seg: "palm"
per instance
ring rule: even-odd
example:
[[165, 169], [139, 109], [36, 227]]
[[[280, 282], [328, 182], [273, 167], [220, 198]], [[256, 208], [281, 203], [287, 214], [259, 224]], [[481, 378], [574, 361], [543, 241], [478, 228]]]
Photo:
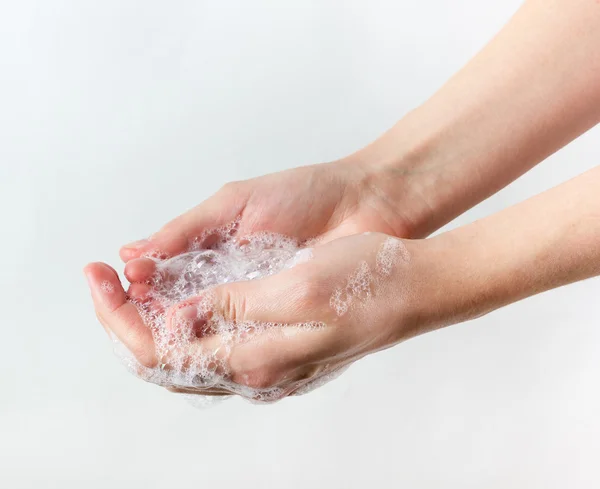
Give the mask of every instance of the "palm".
[[231, 214], [230, 218], [240, 217], [239, 235], [243, 236], [258, 231], [270, 231], [293, 237], [301, 241], [315, 238], [320, 242], [330, 241], [336, 238], [366, 231], [376, 231], [388, 234], [401, 234], [402, 227], [399, 216], [381, 199], [375, 196], [372, 191], [361, 186], [359, 176], [348, 171], [343, 174], [334, 171], [325, 165], [315, 165], [291, 170], [233, 184], [223, 190], [222, 205], [231, 200], [234, 204], [231, 208], [239, 208], [238, 216]]
[[186, 251], [192, 242], [208, 230], [218, 228], [239, 218], [238, 237], [261, 231], [269, 231], [293, 237], [301, 241], [312, 239], [322, 242], [366, 231], [375, 231], [403, 237], [404, 224], [397, 210], [364, 183], [363, 176], [358, 169], [346, 167], [342, 171], [334, 165], [315, 165], [281, 172], [246, 181], [229, 184], [207, 200], [169, 223], [148, 243], [134, 249], [126, 247], [120, 251], [125, 262], [154, 250], [169, 257]]

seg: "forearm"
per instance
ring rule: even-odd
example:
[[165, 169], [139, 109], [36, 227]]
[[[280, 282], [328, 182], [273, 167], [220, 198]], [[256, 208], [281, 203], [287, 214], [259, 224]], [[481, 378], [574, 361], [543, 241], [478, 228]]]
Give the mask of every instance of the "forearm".
[[374, 176], [371, 184], [411, 211], [406, 216], [411, 222], [411, 237], [424, 237], [466, 210], [502, 188], [542, 160], [600, 121], [600, 3], [594, 0], [529, 0], [486, 47], [428, 101], [410, 113], [379, 140], [348, 158], [348, 162], [364, 164]]
[[[560, 186], [492, 216], [425, 241], [420, 242], [426, 249], [420, 264], [421, 276], [413, 288], [420, 295], [428, 298], [428, 303], [415, 310], [419, 329], [430, 329], [473, 318], [503, 306], [541, 292], [600, 274], [600, 166]], [[415, 303], [420, 303], [416, 294]]]

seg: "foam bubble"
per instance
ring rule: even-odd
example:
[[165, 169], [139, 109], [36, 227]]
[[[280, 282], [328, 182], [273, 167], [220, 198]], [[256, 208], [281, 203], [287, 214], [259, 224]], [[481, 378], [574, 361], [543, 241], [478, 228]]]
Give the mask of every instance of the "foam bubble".
[[[381, 278], [389, 276], [396, 265], [402, 261], [409, 262], [410, 256], [403, 242], [399, 239], [391, 237], [387, 237], [382, 244], [377, 254], [375, 262], [375, 272], [377, 276], [374, 276], [369, 265], [365, 260], [361, 262], [353, 273], [348, 278], [344, 286], [335, 289], [330, 299], [330, 305], [338, 316], [343, 316], [358, 302], [366, 302], [371, 298], [377, 285], [381, 285]], [[367, 232], [362, 235], [368, 235], [372, 233]]]
[[385, 276], [389, 276], [391, 273], [394, 267], [399, 261], [403, 261], [407, 262], [410, 261], [410, 256], [403, 242], [399, 239], [391, 237], [386, 238], [377, 254], [376, 263], [376, 269], [378, 274]]
[[113, 293], [115, 289], [114, 285], [110, 282], [106, 280], [100, 284], [100, 288], [103, 292], [108, 293]]
[[353, 304], [357, 301], [366, 301], [372, 296], [372, 276], [370, 268], [367, 262], [363, 260], [351, 276], [347, 280], [346, 284], [342, 287], [335, 289], [330, 300], [330, 305], [335, 311], [338, 316], [342, 316], [347, 313]]

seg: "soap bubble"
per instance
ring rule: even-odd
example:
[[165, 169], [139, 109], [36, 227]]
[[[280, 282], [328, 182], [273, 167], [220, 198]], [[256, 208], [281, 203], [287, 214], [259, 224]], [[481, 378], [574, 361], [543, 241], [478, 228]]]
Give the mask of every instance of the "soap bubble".
[[[131, 372], [145, 380], [162, 386], [201, 393], [205, 389], [221, 389], [256, 402], [272, 402], [284, 396], [285, 392], [281, 388], [255, 389], [232, 382], [228, 376], [227, 358], [232, 346], [238, 342], [247, 341], [258, 334], [276, 329], [286, 331], [283, 324], [250, 322], [235, 323], [213, 314], [211, 288], [222, 284], [260, 279], [291, 268], [312, 258], [312, 250], [301, 246], [293, 239], [276, 234], [263, 232], [249, 236], [241, 242], [235, 239], [235, 222], [219, 229], [210, 231], [192, 244], [189, 251], [168, 259], [156, 254], [150, 257], [156, 263], [156, 270], [149, 281], [150, 291], [142, 301], [131, 300], [136, 306], [145, 324], [151, 330], [159, 363], [154, 369], [143, 366], [117, 341], [115, 352]], [[213, 348], [198, 348], [198, 338], [212, 336], [220, 338], [220, 344]], [[316, 329], [325, 325], [316, 321], [294, 326], [296, 330]], [[194, 297], [194, 306], [178, 310], [173, 307]], [[207, 242], [207, 235], [212, 236], [210, 249], [202, 249], [201, 244]], [[214, 400], [196, 400], [194, 406], [211, 404]]]

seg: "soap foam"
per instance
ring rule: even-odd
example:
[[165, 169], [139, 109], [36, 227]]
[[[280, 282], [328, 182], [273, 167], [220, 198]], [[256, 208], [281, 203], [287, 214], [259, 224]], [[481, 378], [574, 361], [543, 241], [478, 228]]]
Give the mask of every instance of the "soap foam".
[[[280, 399], [287, 393], [280, 388], [255, 389], [231, 381], [227, 360], [233, 346], [261, 337], [280, 334], [287, 337], [324, 327], [324, 323], [312, 322], [292, 325], [251, 321], [230, 321], [215, 312], [214, 299], [211, 288], [221, 284], [260, 279], [304, 263], [312, 258], [312, 249], [302, 247], [293, 239], [272, 233], [261, 232], [239, 241], [235, 239], [237, 221], [219, 229], [208, 231], [191, 243], [189, 251], [169, 259], [162, 257], [160, 252], [150, 256], [156, 262], [156, 270], [149, 282], [150, 291], [144, 301], [132, 301], [136, 306], [144, 322], [151, 330], [159, 363], [154, 369], [143, 366], [121, 345], [117, 344], [116, 352], [131, 372], [145, 380], [162, 386], [183, 389], [191, 389], [199, 394], [206, 389], [221, 389], [257, 402], [268, 402]], [[210, 241], [210, 249], [203, 248]]]
[[114, 292], [114, 285], [110, 282], [106, 280], [100, 284], [100, 289], [104, 292], [109, 294]]
[[[410, 255], [403, 242], [399, 239], [391, 237], [387, 237], [382, 244], [377, 254], [375, 262], [375, 275], [372, 271], [369, 265], [366, 261], [362, 261], [356, 269], [349, 277], [344, 285], [335, 289], [330, 299], [330, 306], [336, 313], [340, 317], [346, 314], [356, 303], [363, 302], [367, 302], [372, 296], [377, 286], [381, 284], [382, 279], [389, 276], [397, 264], [402, 261], [406, 262], [410, 261]], [[362, 235], [368, 235], [372, 233], [367, 232]]]
[[[197, 406], [212, 405], [218, 397], [200, 395], [208, 389], [217, 389], [241, 396], [255, 402], [273, 402], [290, 393], [277, 386], [259, 389], [247, 386], [232, 381], [227, 361], [233, 346], [278, 334], [286, 338], [325, 327], [321, 322], [309, 322], [298, 324], [265, 323], [254, 321], [230, 321], [215, 312], [212, 288], [222, 284], [264, 278], [309, 261], [313, 251], [290, 238], [272, 233], [260, 232], [241, 240], [236, 239], [238, 220], [221, 228], [210, 230], [191, 242], [187, 252], [168, 259], [160, 251], [148, 256], [156, 262], [156, 271], [149, 281], [150, 291], [143, 301], [130, 300], [137, 308], [145, 324], [151, 330], [159, 363], [154, 369], [142, 366], [128, 350], [113, 336], [115, 351], [130, 371], [144, 380], [163, 386], [187, 391], [183, 395]], [[386, 238], [379, 249], [372, 267], [365, 261], [361, 261], [342, 286], [335, 290], [329, 302], [338, 316], [343, 316], [352, 308], [371, 299], [382, 279], [390, 275], [399, 261], [409, 261], [410, 257], [402, 241], [394, 238]], [[295, 395], [304, 394], [330, 381], [347, 369], [345, 365], [332, 369], [326, 367], [318, 376], [299, 382], [295, 387]], [[111, 294], [108, 286], [101, 284], [102, 290]]]
[[379, 275], [384, 276], [389, 276], [391, 273], [394, 267], [399, 261], [403, 261], [407, 262], [410, 261], [410, 256], [403, 242], [399, 239], [391, 237], [386, 238], [377, 254], [376, 263], [376, 270]]
[[338, 316], [342, 316], [347, 313], [353, 304], [357, 301], [365, 301], [371, 297], [372, 276], [370, 268], [367, 262], [363, 261], [359, 265], [355, 271], [348, 279], [344, 287], [336, 288], [330, 300], [330, 304]]

